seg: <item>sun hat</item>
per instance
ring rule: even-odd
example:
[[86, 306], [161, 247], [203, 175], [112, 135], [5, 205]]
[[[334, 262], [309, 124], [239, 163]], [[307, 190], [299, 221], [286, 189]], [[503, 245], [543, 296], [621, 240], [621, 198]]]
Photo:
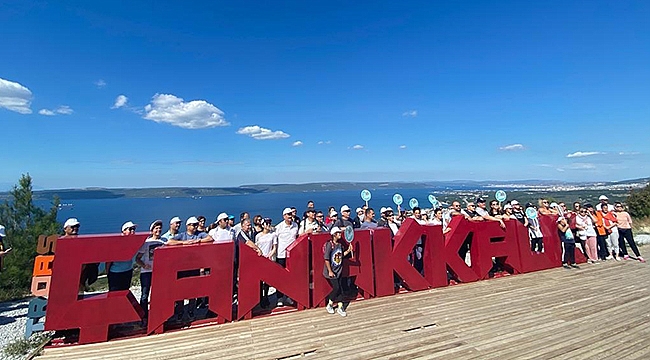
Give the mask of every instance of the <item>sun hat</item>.
[[64, 228], [68, 227], [77, 226], [75, 225], [80, 225], [80, 222], [76, 219], [78, 218], [70, 218], [66, 220], [64, 224]]
[[154, 231], [152, 230], [157, 226], [161, 226], [162, 228], [163, 222], [162, 220], [155, 220], [155, 221], [151, 223], [150, 227], [150, 231]]
[[198, 224], [199, 222], [197, 218], [193, 216], [189, 218], [188, 218], [186, 222], [186, 226], [192, 224]]
[[182, 222], [181, 218], [177, 216], [176, 216], [172, 218], [169, 223], [172, 224], [178, 222]]
[[129, 228], [133, 227], [137, 227], [137, 225], [130, 221], [128, 221], [122, 225], [122, 231], [124, 231]]
[[330, 230], [330, 234], [332, 235], [338, 232], [342, 232], [343, 230], [340, 228], [336, 226], [335, 226]]
[[219, 214], [216, 219], [217, 222], [224, 219], [228, 219], [228, 214], [227, 214], [224, 212], [223, 212]]

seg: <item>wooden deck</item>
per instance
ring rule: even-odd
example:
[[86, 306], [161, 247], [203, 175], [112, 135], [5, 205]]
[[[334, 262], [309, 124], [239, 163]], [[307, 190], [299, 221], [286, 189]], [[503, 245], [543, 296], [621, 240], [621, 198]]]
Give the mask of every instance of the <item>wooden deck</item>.
[[[607, 262], [593, 265], [583, 264], [580, 270], [557, 269], [357, 302], [351, 304], [346, 318], [326, 313], [322, 308], [220, 325], [185, 330], [167, 334], [88, 345], [46, 349], [38, 359], [245, 359], [298, 358], [302, 356], [317, 359], [398, 359], [421, 358], [460, 359], [533, 359], [646, 359], [650, 358], [650, 265], [635, 261]], [[641, 249], [645, 256], [650, 250], [646, 247]]]

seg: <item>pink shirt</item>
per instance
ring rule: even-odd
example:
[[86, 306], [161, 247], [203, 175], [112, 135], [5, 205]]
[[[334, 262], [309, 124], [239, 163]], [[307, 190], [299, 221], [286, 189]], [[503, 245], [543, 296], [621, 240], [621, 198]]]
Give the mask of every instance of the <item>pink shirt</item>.
[[622, 211], [620, 212], [615, 212], [617, 218], [618, 228], [623, 229], [631, 229], [632, 221], [631, 216], [626, 211]]

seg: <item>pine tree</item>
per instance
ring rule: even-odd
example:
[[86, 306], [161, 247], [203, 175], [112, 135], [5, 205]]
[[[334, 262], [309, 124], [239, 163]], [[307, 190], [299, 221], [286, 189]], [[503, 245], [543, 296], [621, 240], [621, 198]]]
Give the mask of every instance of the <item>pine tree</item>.
[[0, 223], [6, 227], [7, 236], [5, 242], [5, 247], [11, 247], [12, 251], [4, 257], [4, 267], [0, 273], [0, 300], [22, 297], [29, 293], [37, 242], [38, 236], [42, 234], [49, 235], [58, 233], [61, 225], [56, 222], [58, 199], [54, 199], [52, 207], [47, 211], [35, 205], [33, 200], [32, 179], [29, 174], [24, 174], [10, 193], [10, 199], [0, 204]]

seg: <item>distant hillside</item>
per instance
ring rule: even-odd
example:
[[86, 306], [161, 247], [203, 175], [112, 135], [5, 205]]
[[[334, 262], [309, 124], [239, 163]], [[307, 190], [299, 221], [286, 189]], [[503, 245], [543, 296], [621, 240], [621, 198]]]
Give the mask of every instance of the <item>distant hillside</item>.
[[[485, 190], [499, 188], [510, 190], [524, 191], [528, 189], [536, 191], [549, 191], [560, 192], [564, 191], [603, 190], [610, 188], [621, 192], [630, 187], [641, 187], [650, 182], [650, 178], [636, 179], [612, 182], [586, 183], [575, 183], [559, 181], [527, 180], [505, 181], [477, 181], [467, 180], [445, 181], [411, 182], [335, 182], [292, 184], [259, 184], [243, 185], [239, 187], [177, 187], [155, 188], [96, 188], [72, 189], [38, 190], [33, 193], [36, 200], [50, 200], [57, 196], [63, 200], [131, 198], [191, 197], [235, 195], [267, 193], [312, 192], [358, 190], [365, 188], [375, 190], [384, 188], [391, 189], [419, 189], [426, 188], [444, 190]], [[0, 199], [8, 199], [8, 192], [0, 193]]]

